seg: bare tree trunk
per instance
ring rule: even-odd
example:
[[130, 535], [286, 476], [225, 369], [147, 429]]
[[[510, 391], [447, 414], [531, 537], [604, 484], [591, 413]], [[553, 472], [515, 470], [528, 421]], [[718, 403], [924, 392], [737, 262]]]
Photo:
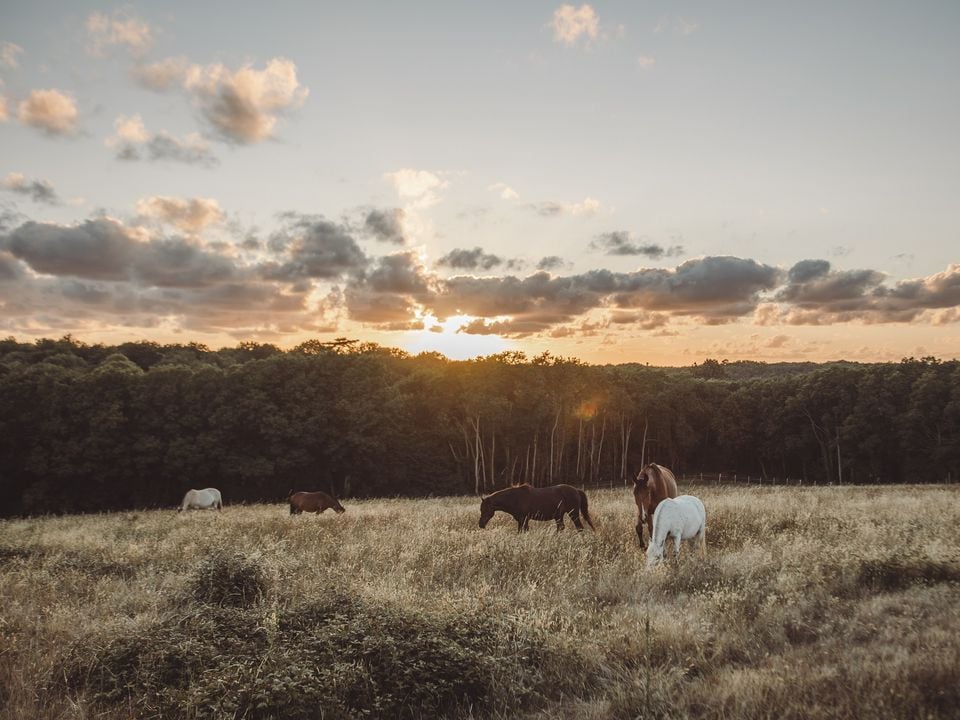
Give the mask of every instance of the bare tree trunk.
[[630, 436], [632, 432], [632, 423], [625, 424], [625, 414], [621, 412], [621, 452], [620, 473], [622, 481], [626, 484], [627, 478], [627, 463], [629, 448]]
[[600, 479], [600, 466], [602, 459], [602, 452], [605, 435], [606, 413], [604, 412], [602, 416], [601, 432], [598, 444], [596, 460], [596, 469], [598, 480]]
[[554, 452], [556, 431], [559, 422], [560, 412], [558, 411], [555, 417], [555, 421], [551, 429], [550, 444], [549, 473], [549, 484], [553, 484], [554, 477], [555, 457]]
[[842, 485], [842, 475], [841, 452], [840, 443], [839, 428], [838, 424], [835, 429], [836, 433], [837, 466], [838, 482], [839, 485]]
[[495, 429], [492, 433], [491, 443], [490, 464], [490, 471], [489, 475], [490, 479], [490, 487], [493, 488], [496, 486], [495, 477], [495, 452], [496, 440]]
[[594, 480], [595, 472], [596, 430], [595, 419], [591, 419], [591, 441], [589, 457], [589, 479], [592, 484]]
[[532, 477], [531, 485], [535, 487], [537, 486], [537, 473], [536, 473], [538, 449], [538, 440], [539, 432], [537, 429], [535, 432], [533, 448]]
[[577, 450], [577, 456], [576, 473], [582, 485], [583, 479], [583, 475], [581, 467], [581, 463], [583, 439], [583, 419], [581, 415], [579, 419], [578, 441]]
[[479, 449], [480, 445], [479, 426], [479, 416], [478, 416], [474, 426], [475, 431], [474, 440], [474, 463], [475, 485], [475, 491], [477, 495], [481, 495], [480, 486], [480, 454]]
[[642, 445], [641, 456], [641, 468], [646, 465], [646, 451], [647, 439], [649, 423], [648, 417], [644, 417], [644, 429]]
[[822, 428], [815, 422], [810, 412], [804, 408], [803, 412], [808, 417], [814, 436], [820, 447], [826, 476], [824, 481], [829, 483], [832, 475], [830, 467], [830, 463], [827, 444], [828, 440], [821, 437]]

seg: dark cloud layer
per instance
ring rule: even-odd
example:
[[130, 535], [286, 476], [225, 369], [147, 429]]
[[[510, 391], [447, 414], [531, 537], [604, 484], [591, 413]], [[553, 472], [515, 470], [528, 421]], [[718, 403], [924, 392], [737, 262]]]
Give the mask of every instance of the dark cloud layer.
[[549, 271], [563, 268], [565, 265], [565, 261], [559, 256], [552, 255], [543, 257], [536, 265], [537, 270], [542, 270]]
[[53, 186], [47, 180], [30, 179], [18, 173], [11, 173], [0, 183], [0, 187], [6, 191], [27, 197], [35, 203], [53, 205], [58, 205], [62, 202]]
[[204, 143], [183, 141], [167, 133], [160, 131], [141, 143], [126, 141], [116, 145], [116, 158], [125, 161], [149, 161], [153, 162], [164, 161], [176, 162], [205, 167], [214, 167], [219, 164], [219, 160]]
[[682, 255], [685, 251], [682, 246], [676, 245], [665, 248], [657, 243], [641, 243], [634, 241], [629, 233], [625, 231], [612, 231], [600, 235], [589, 244], [591, 249], [603, 251], [606, 255], [619, 256], [641, 256], [653, 259]]
[[319, 216], [293, 214], [286, 216], [288, 223], [283, 229], [273, 234], [267, 243], [278, 259], [264, 264], [262, 269], [265, 276], [272, 279], [292, 281], [305, 278], [333, 280], [345, 274], [361, 272], [368, 264], [369, 260], [346, 226]]
[[[960, 264], [926, 277], [890, 283], [876, 270], [836, 270], [826, 260], [804, 260], [785, 271], [747, 258], [712, 256], [688, 260], [672, 268], [642, 268], [628, 273], [599, 269], [564, 276], [541, 270], [528, 275], [475, 276], [468, 271], [483, 271], [506, 263], [479, 248], [451, 252], [443, 262], [467, 273], [443, 278], [409, 250], [371, 258], [360, 248], [353, 233], [363, 230], [319, 216], [289, 213], [266, 242], [245, 250], [241, 242], [203, 242], [204, 228], [187, 236], [165, 234], [166, 225], [130, 225], [109, 217], [94, 217], [75, 225], [24, 221], [12, 229], [0, 230], [0, 325], [8, 332], [49, 328], [51, 333], [105, 325], [143, 327], [167, 324], [186, 330], [257, 334], [261, 337], [321, 328], [332, 331], [330, 313], [382, 329], [422, 328], [422, 317], [431, 314], [441, 319], [460, 314], [476, 317], [461, 332], [521, 336], [540, 333], [558, 337], [620, 327], [659, 332], [674, 318], [691, 317], [708, 324], [730, 322], [756, 313], [757, 323], [820, 324], [851, 322], [952, 322], [960, 319]], [[562, 265], [562, 259], [549, 257], [538, 263], [553, 270]]]
[[876, 323], [912, 321], [925, 312], [960, 307], [960, 265], [950, 265], [945, 271], [923, 278], [899, 281], [892, 286], [884, 285], [884, 274], [874, 270], [833, 270], [826, 260], [803, 260], [794, 265], [788, 273], [788, 282], [777, 294], [775, 299], [786, 306], [781, 320], [790, 324], [830, 324], [854, 321]]
[[402, 208], [381, 209], [371, 208], [366, 211], [362, 229], [364, 234], [381, 241], [401, 245], [405, 243], [406, 239], [403, 228], [403, 224], [406, 214]]
[[504, 263], [504, 259], [496, 255], [486, 253], [481, 247], [475, 247], [471, 249], [454, 249], [437, 260], [438, 266], [464, 270], [489, 270]]

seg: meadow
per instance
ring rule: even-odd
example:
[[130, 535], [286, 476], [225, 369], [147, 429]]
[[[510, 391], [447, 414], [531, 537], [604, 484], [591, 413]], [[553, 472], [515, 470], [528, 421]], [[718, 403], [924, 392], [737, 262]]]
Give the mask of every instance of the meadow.
[[499, 513], [485, 531], [477, 528], [478, 501], [468, 497], [345, 502], [346, 515], [290, 516], [285, 505], [229, 506], [219, 513], [164, 510], [0, 521], [0, 718], [307, 718], [390, 717], [558, 718], [947, 718], [960, 713], [960, 489], [953, 486], [797, 487], [686, 487], [708, 507], [707, 558], [686, 547], [679, 563], [648, 571], [633, 529], [633, 497], [627, 489], [588, 492], [597, 532], [554, 531], [553, 523], [531, 523], [531, 532], [519, 536], [513, 519]]

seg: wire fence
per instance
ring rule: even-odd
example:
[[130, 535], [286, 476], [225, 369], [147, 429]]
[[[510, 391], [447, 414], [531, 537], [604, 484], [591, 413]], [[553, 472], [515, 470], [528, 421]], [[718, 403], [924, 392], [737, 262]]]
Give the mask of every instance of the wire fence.
[[[712, 486], [755, 486], [759, 487], [786, 486], [800, 487], [807, 486], [828, 486], [861, 485], [866, 483], [843, 483], [831, 482], [825, 483], [798, 477], [750, 474], [731, 472], [687, 472], [675, 473], [678, 484], [685, 485], [691, 484]], [[613, 480], [602, 481], [590, 484], [585, 487], [594, 487], [598, 489], [624, 487], [631, 485], [631, 479], [627, 478], [618, 482]], [[958, 479], [949, 474], [946, 478], [921, 484], [956, 484]], [[881, 478], [865, 484], [874, 485], [881, 485], [886, 484]]]

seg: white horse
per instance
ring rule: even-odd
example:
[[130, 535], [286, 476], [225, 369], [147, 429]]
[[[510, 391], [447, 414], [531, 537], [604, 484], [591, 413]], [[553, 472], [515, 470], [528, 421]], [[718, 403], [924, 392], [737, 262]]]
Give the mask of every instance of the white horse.
[[653, 567], [663, 559], [667, 537], [674, 538], [674, 557], [679, 557], [681, 541], [696, 538], [699, 544], [701, 556], [705, 556], [706, 513], [703, 503], [696, 497], [689, 495], [683, 495], [674, 499], [666, 498], [658, 504], [653, 517], [653, 532], [647, 552], [647, 567]]
[[185, 495], [178, 511], [179, 512], [189, 509], [211, 509], [222, 510], [222, 497], [220, 491], [215, 488], [207, 488], [202, 490], [191, 489]]

